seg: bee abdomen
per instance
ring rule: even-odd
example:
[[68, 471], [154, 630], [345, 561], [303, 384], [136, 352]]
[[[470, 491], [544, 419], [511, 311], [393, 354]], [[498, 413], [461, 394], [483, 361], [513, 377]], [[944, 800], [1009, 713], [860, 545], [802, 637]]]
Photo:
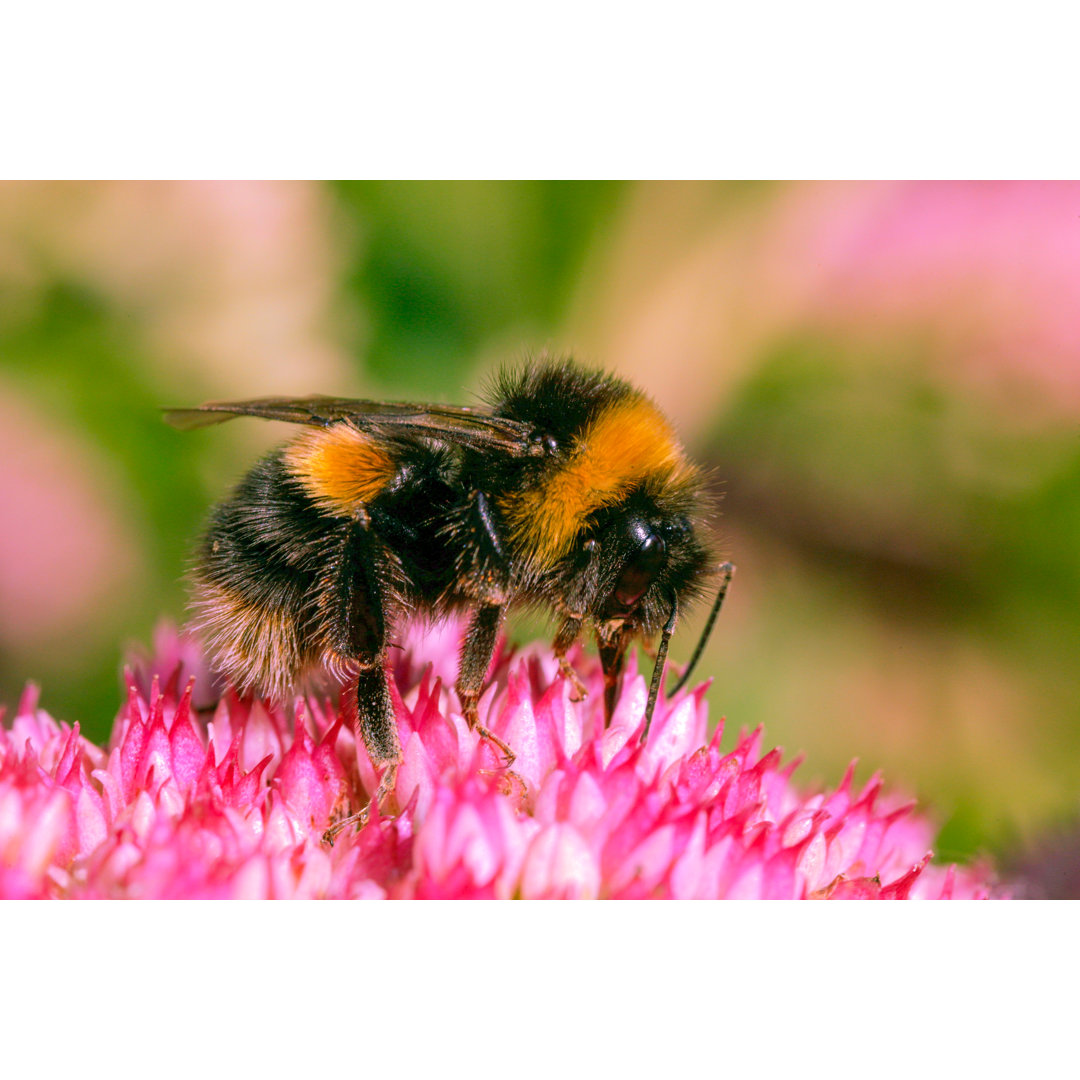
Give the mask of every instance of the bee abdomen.
[[192, 574], [194, 624], [199, 627], [221, 673], [242, 692], [257, 691], [280, 701], [308, 670], [319, 664], [324, 647], [319, 625], [318, 582], [340, 530], [349, 526], [318, 511], [287, 471], [279, 451], [260, 461], [239, 485], [232, 497], [215, 508], [205, 537], [197, 570]]
[[279, 703], [318, 660], [298, 615], [294, 597], [279, 604], [255, 603], [242, 595], [199, 575], [194, 582], [192, 609], [195, 615], [195, 624], [201, 631], [218, 669], [242, 693], [257, 692]]

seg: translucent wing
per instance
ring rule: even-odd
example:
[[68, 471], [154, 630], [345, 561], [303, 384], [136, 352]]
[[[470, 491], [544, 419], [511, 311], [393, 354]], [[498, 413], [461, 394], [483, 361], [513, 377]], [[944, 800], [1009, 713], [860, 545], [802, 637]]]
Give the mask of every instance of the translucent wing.
[[265, 398], [239, 402], [211, 402], [194, 408], [165, 410], [165, 420], [179, 429], [188, 430], [224, 422], [237, 417], [250, 416], [320, 427], [346, 422], [361, 430], [385, 436], [442, 439], [463, 445], [499, 449], [513, 455], [524, 455], [542, 452], [532, 436], [533, 430], [529, 424], [493, 416], [485, 409], [431, 404], [380, 402], [355, 399], [313, 396], [304, 398]]

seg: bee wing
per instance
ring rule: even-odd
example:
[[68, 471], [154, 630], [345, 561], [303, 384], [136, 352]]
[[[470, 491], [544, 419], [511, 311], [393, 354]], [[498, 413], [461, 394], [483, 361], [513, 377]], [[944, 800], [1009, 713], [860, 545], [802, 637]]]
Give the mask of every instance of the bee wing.
[[320, 427], [346, 422], [361, 430], [385, 436], [423, 437], [447, 440], [464, 445], [500, 449], [514, 455], [523, 455], [536, 452], [531, 425], [491, 415], [486, 409], [432, 404], [385, 402], [321, 396], [302, 398], [265, 398], [239, 402], [211, 402], [194, 408], [165, 410], [165, 421], [184, 431], [224, 422], [239, 417], [250, 416]]

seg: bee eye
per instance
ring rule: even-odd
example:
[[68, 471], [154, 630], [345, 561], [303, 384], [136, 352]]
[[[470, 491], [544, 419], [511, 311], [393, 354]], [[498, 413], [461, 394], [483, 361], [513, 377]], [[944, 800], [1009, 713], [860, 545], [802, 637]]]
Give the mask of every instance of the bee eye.
[[531, 434], [530, 439], [534, 453], [546, 456], [553, 456], [559, 451], [559, 443], [555, 436], [548, 432], [536, 430]]
[[663, 540], [644, 526], [632, 530], [639, 543], [638, 548], [628, 559], [615, 586], [614, 595], [616, 601], [627, 608], [631, 607], [645, 592], [663, 565], [666, 552], [666, 546]]
[[681, 539], [691, 534], [692, 528], [688, 519], [683, 516], [678, 516], [661, 521], [659, 527], [663, 534], [670, 539]]

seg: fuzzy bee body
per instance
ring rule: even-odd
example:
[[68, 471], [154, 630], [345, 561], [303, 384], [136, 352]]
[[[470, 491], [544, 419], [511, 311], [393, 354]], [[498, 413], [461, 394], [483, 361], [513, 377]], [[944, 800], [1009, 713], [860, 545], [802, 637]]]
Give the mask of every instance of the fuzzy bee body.
[[240, 688], [281, 698], [312, 669], [327, 668], [356, 683], [358, 731], [375, 763], [389, 765], [379, 794], [388, 791], [400, 752], [383, 661], [395, 627], [416, 614], [436, 618], [462, 610], [473, 614], [462, 652], [457, 688], [465, 717], [476, 727], [476, 706], [503, 616], [509, 607], [533, 606], [555, 612], [560, 621], [554, 647], [566, 671], [565, 654], [587, 626], [595, 631], [608, 684], [608, 716], [627, 644], [636, 636], [650, 637], [665, 628], [664, 649], [677, 611], [699, 595], [716, 567], [700, 536], [702, 476], [687, 458], [665, 418], [645, 395], [614, 377], [563, 361], [544, 361], [501, 375], [483, 409], [316, 398], [215, 404], [169, 414], [176, 426], [191, 427], [247, 414], [304, 424], [298, 437], [261, 460], [212, 514], [193, 572], [194, 615], [222, 672]]

